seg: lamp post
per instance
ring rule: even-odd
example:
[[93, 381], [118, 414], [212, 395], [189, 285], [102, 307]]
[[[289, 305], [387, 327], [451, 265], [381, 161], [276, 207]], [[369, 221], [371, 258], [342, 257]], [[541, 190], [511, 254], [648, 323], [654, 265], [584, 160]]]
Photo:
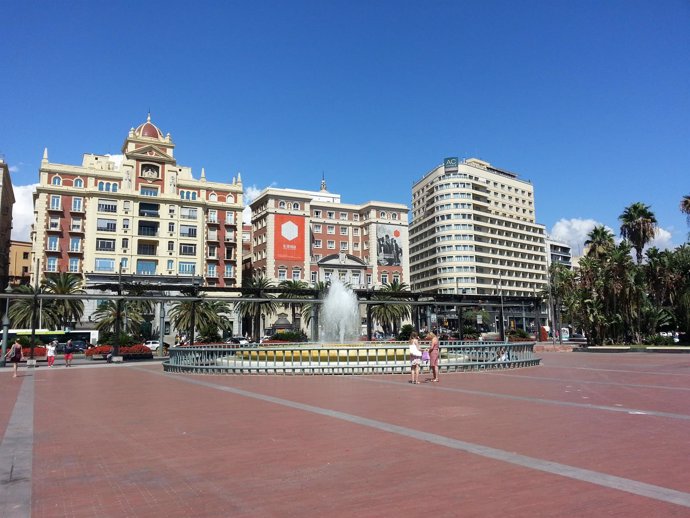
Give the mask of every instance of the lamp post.
[[9, 315], [9, 294], [13, 291], [9, 283], [5, 291], [7, 295], [5, 308], [5, 312], [3, 316], [2, 324], [3, 328], [1, 356], [0, 357], [0, 367], [4, 367], [6, 363], [5, 355], [7, 351], [8, 339], [8, 333], [10, 324]]
[[27, 366], [35, 366], [34, 352], [36, 336], [35, 337], [36, 329], [36, 325], [39, 288], [40, 264], [40, 259], [36, 259], [36, 273], [34, 285], [34, 289], [32, 309], [31, 325], [32, 325], [31, 331], [30, 352], [30, 356], [27, 362]]
[[499, 271], [499, 283], [500, 305], [500, 337], [501, 341], [505, 341], [506, 337], [505, 337], [504, 314], [504, 304], [502, 284], [502, 273], [503, 272]]
[[121, 305], [122, 285], [121, 281], [122, 271], [124, 264], [124, 258], [122, 258], [119, 263], [118, 272], [118, 279], [116, 307], [115, 332], [115, 342], [113, 348], [113, 362], [115, 358], [120, 356], [120, 344], [122, 331], [121, 328]]
[[190, 345], [193, 346], [194, 344], [195, 324], [196, 325], [195, 319], [196, 315], [196, 306], [199, 289], [200, 283], [200, 279], [194, 276], [193, 283], [193, 296], [191, 308], [190, 328]]

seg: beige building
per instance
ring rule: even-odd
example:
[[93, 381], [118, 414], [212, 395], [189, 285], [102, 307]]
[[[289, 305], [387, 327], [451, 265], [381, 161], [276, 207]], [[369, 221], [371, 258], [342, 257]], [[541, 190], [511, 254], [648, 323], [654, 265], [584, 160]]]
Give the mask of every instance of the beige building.
[[41, 273], [71, 272], [83, 275], [88, 286], [116, 280], [119, 273], [128, 281], [168, 284], [191, 284], [194, 277], [207, 286], [241, 286], [241, 273], [242, 183], [239, 175], [227, 183], [208, 181], [203, 168], [199, 177], [195, 178], [190, 167], [179, 165], [174, 156], [175, 145], [170, 134], [164, 135], [151, 121], [149, 116], [146, 122], [129, 131], [121, 148], [121, 155], [84, 154], [81, 165], [68, 165], [49, 162], [47, 149], [41, 162], [39, 183], [34, 199], [35, 222], [32, 230], [33, 255], [40, 260]]
[[8, 284], [9, 278], [10, 256], [10, 249], [13, 208], [15, 200], [8, 164], [0, 156], [0, 289], [4, 289]]
[[334, 275], [357, 289], [375, 288], [395, 281], [409, 284], [408, 227], [408, 207], [402, 204], [374, 201], [358, 204], [342, 204], [340, 195], [328, 192], [324, 180], [319, 191], [267, 188], [252, 203], [252, 268], [276, 283], [286, 280], [299, 280], [311, 285], [321, 281], [326, 281]]
[[486, 295], [501, 293], [506, 296], [532, 296], [547, 283], [547, 257], [544, 226], [535, 222], [534, 190], [531, 183], [520, 179], [516, 174], [497, 168], [486, 162], [476, 159], [460, 161], [456, 158], [449, 158], [426, 174], [413, 185], [412, 220], [410, 226], [410, 265], [412, 290], [417, 291], [435, 291], [448, 294], [460, 293]]
[[9, 285], [29, 284], [32, 269], [31, 266], [31, 258], [32, 242], [18, 241], [12, 240], [10, 247], [9, 274]]

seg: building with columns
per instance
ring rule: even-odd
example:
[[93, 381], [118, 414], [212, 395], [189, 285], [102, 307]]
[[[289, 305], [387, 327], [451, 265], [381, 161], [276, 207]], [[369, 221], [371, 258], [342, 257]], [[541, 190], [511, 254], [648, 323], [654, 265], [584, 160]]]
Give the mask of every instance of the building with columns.
[[191, 168], [177, 163], [174, 155], [175, 145], [169, 133], [164, 135], [148, 116], [146, 121], [127, 133], [119, 155], [84, 154], [81, 165], [51, 163], [46, 149], [39, 169], [39, 183], [34, 198], [34, 223], [32, 231], [32, 257], [39, 260], [41, 275], [52, 272], [72, 272], [83, 276], [88, 286], [117, 281], [118, 275], [129, 282], [157, 283], [163, 285], [192, 284], [193, 278], [205, 286], [234, 287], [241, 285], [242, 182], [239, 174], [227, 183], [208, 181], [203, 168], [198, 178], [193, 177]]
[[392, 282], [409, 283], [408, 230], [408, 207], [402, 204], [374, 201], [358, 204], [342, 204], [340, 195], [328, 192], [324, 179], [320, 191], [270, 188], [263, 190], [251, 204], [252, 216], [252, 271], [260, 273], [276, 283], [286, 280], [301, 280], [311, 286], [320, 281], [326, 281], [335, 276], [357, 289], [373, 289]]

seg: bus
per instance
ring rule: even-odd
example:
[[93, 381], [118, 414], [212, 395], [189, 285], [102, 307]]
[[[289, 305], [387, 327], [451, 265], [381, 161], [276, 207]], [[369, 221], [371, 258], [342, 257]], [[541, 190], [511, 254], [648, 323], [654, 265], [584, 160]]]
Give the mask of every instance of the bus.
[[[58, 342], [58, 352], [62, 352], [67, 341], [70, 340], [82, 342], [85, 344], [96, 344], [98, 340], [98, 330], [64, 331], [53, 331], [45, 329], [36, 329], [35, 334], [36, 346], [46, 344], [54, 340]], [[10, 329], [8, 332], [8, 344], [11, 344], [17, 338], [21, 338], [25, 337], [28, 341], [31, 339], [32, 329]]]

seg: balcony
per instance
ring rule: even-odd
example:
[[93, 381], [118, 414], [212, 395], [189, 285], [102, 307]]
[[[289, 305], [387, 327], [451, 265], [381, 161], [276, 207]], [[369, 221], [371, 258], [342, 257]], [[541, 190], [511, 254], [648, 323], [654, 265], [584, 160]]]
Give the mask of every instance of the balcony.
[[74, 226], [74, 225], [70, 227], [69, 232], [72, 233], [84, 233], [84, 231], [83, 226], [79, 225], [80, 226]]
[[67, 252], [70, 254], [82, 254], [83, 252], [83, 250], [81, 246], [79, 247], [70, 247], [69, 251]]
[[158, 235], [158, 226], [142, 226], [140, 225], [138, 229], [138, 235], [141, 236], [146, 236], [157, 237]]
[[190, 231], [181, 231], [180, 233], [180, 237], [187, 238], [196, 238], [197, 236], [197, 232], [196, 230]]
[[70, 211], [72, 213], [83, 213], [85, 212], [82, 204], [81, 204], [77, 206], [73, 205], [71, 206]]
[[62, 204], [50, 204], [48, 208], [48, 211], [53, 212], [63, 212]]
[[159, 216], [159, 210], [141, 209], [139, 211], [139, 216], [143, 217], [158, 218]]
[[218, 232], [210, 232], [209, 231], [207, 240], [216, 242], [219, 241], [218, 234]]
[[138, 244], [137, 249], [137, 254], [140, 255], [146, 255], [150, 256], [153, 255], [153, 256], [157, 255], [157, 245], [149, 244]]

